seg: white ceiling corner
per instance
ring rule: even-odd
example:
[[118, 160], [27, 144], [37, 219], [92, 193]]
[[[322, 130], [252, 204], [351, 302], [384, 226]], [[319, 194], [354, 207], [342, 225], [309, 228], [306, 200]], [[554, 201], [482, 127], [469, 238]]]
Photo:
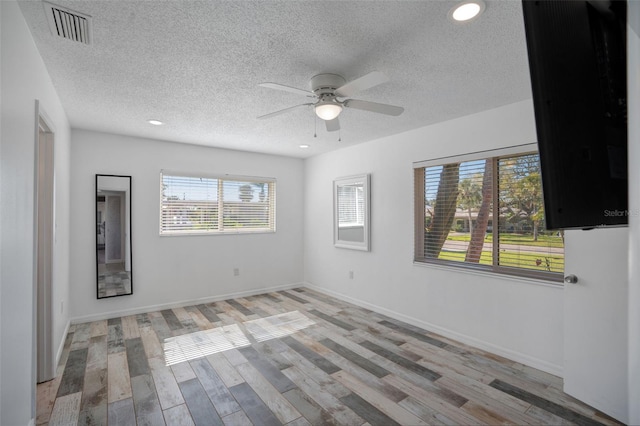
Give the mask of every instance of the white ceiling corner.
[[[73, 127], [171, 141], [299, 157], [305, 157], [531, 98], [521, 5], [519, 1], [489, 1], [482, 17], [466, 24], [455, 24], [446, 18], [455, 1], [151, 1], [60, 0], [52, 3], [92, 17], [92, 45], [79, 44], [50, 34], [42, 1], [20, 1], [20, 6]], [[349, 81], [375, 70], [385, 73], [391, 81], [354, 95], [358, 99], [403, 106], [406, 110], [399, 118], [346, 108], [340, 116], [341, 132], [328, 133], [319, 118], [314, 139], [314, 112], [309, 108], [302, 108], [262, 121], [255, 117], [308, 101], [300, 95], [258, 87], [258, 83], [271, 81], [308, 90], [309, 79], [318, 73], [338, 73]], [[147, 119], [164, 120], [164, 126], [149, 126]], [[299, 144], [310, 144], [311, 149], [300, 150]]]

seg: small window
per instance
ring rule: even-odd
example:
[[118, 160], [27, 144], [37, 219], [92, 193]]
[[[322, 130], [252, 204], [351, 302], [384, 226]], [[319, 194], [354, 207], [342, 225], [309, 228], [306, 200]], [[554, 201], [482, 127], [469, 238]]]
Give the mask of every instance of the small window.
[[275, 180], [269, 178], [223, 177], [161, 172], [160, 235], [240, 233], [275, 232]]
[[356, 227], [362, 227], [364, 224], [364, 189], [361, 183], [360, 184], [344, 185], [337, 187], [338, 205], [338, 226], [341, 228]]
[[416, 209], [415, 240], [415, 262], [441, 264], [556, 281], [561, 281], [564, 270], [564, 231], [552, 231], [545, 228], [544, 209], [540, 171], [539, 156], [535, 152], [512, 154], [505, 149], [506, 153], [494, 152], [492, 157], [481, 155], [449, 158], [442, 161], [430, 161], [417, 164], [415, 168], [415, 205]]

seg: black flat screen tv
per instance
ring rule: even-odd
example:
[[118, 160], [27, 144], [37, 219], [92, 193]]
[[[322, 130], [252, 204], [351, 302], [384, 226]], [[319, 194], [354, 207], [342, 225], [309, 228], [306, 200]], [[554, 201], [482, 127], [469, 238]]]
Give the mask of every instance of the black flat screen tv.
[[535, 0], [523, 0], [523, 10], [542, 178], [546, 225], [547, 229], [581, 229], [609, 226], [622, 226], [628, 224], [627, 122], [626, 1]]

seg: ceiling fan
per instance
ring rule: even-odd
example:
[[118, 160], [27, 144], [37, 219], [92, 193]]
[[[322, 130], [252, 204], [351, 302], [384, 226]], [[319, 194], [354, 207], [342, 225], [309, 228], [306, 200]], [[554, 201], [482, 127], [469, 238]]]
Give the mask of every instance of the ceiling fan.
[[[387, 77], [382, 72], [374, 71], [347, 83], [342, 76], [335, 74], [318, 74], [310, 80], [310, 91], [270, 82], [260, 83], [259, 86], [303, 95], [314, 99], [313, 101], [284, 109], [257, 117], [259, 119], [270, 118], [303, 106], [313, 106], [317, 116], [325, 121], [327, 131], [336, 131], [340, 129], [338, 116], [344, 108], [352, 108], [394, 116], [401, 115], [405, 108], [396, 106], [354, 99], [348, 99], [352, 94], [370, 88], [388, 81]], [[340, 101], [340, 98], [347, 98]]]

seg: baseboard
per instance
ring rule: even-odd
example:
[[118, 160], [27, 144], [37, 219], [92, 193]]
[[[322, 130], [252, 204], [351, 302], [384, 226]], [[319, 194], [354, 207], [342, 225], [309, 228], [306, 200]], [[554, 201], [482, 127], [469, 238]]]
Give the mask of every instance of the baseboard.
[[306, 282], [304, 286], [316, 291], [376, 312], [441, 335], [471, 346], [502, 356], [506, 358], [546, 372], [563, 378], [563, 367], [529, 355], [508, 349], [443, 327], [420, 320], [380, 306], [376, 305], [330, 290]]
[[[55, 369], [59, 365], [59, 362], [63, 352], [66, 339], [71, 323], [71, 321], [67, 321], [67, 323], [64, 332], [63, 332], [61, 341], [58, 348], [55, 360], [56, 360], [55, 365]], [[54, 371], [54, 376], [55, 374], [55, 370]]]
[[70, 320], [71, 324], [76, 324], [126, 316], [157, 311], [166, 309], [170, 309], [199, 304], [208, 303], [224, 300], [244, 297], [284, 290], [288, 290], [294, 288], [304, 286], [303, 282], [250, 290], [245, 291], [194, 299], [180, 301], [163, 304], [151, 305], [130, 309], [106, 312], [98, 314], [75, 317]]

